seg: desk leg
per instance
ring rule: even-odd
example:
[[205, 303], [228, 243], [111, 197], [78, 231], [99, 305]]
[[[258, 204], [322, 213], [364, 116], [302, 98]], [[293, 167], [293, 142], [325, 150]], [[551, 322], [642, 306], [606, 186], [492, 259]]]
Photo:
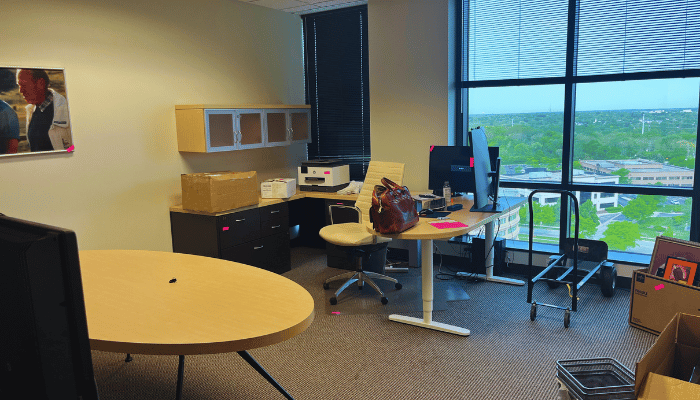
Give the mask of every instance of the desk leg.
[[433, 301], [433, 239], [421, 239], [422, 265], [421, 264], [422, 281], [423, 319], [393, 314], [388, 318], [393, 321], [445, 332], [465, 336], [469, 335], [470, 331], [467, 329], [442, 323], [432, 321]]
[[292, 396], [273, 378], [269, 374], [247, 351], [238, 351], [238, 354], [256, 370], [260, 374], [282, 394], [286, 398], [289, 400], [294, 400]]
[[485, 224], [485, 252], [488, 252], [486, 257], [485, 264], [487, 266], [485, 275], [481, 274], [471, 274], [460, 272], [456, 274], [459, 276], [474, 276], [483, 279], [487, 281], [508, 284], [521, 286], [524, 285], [524, 281], [503, 277], [495, 276], [493, 275], [494, 255], [493, 246], [495, 238], [494, 223], [493, 221]]
[[182, 391], [184, 376], [184, 360], [185, 356], [183, 355], [179, 355], [178, 370], [177, 380], [176, 393], [176, 400], [181, 400], [182, 396]]

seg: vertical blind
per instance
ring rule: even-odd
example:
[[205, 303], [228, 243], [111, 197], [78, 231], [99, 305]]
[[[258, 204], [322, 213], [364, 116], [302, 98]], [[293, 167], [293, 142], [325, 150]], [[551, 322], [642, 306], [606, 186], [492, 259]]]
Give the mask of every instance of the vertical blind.
[[324, 160], [331, 159], [339, 159], [350, 163], [350, 180], [363, 180], [367, 166], [370, 160], [368, 50], [367, 41], [367, 5], [361, 6], [305, 15], [303, 16], [307, 102], [311, 105], [312, 128], [312, 141], [308, 146], [308, 158]]

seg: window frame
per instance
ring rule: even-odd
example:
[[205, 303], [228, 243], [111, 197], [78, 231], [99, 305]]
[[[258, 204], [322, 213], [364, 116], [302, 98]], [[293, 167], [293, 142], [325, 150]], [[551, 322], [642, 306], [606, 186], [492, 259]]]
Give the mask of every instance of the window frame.
[[[469, 43], [469, 28], [467, 24], [469, 15], [469, 0], [463, 0], [457, 3], [457, 15], [461, 17], [461, 24], [456, 24], [456, 37], [460, 45], [456, 59], [459, 78], [459, 90], [456, 95], [458, 106], [458, 119], [462, 122], [454, 133], [455, 143], [465, 145], [463, 139], [469, 129], [469, 112], [468, 95], [469, 89], [482, 88], [551, 85], [564, 85], [564, 110], [561, 182], [500, 181], [500, 186], [506, 188], [564, 190], [574, 192], [589, 192], [646, 195], [659, 195], [692, 198], [689, 239], [696, 242], [700, 241], [700, 183], [692, 187], [668, 186], [647, 186], [577, 183], [573, 181], [573, 165], [574, 125], [576, 85], [580, 83], [589, 83], [640, 80], [684, 78], [700, 78], [700, 69], [692, 69], [577, 76], [574, 69], [577, 58], [577, 39], [579, 0], [568, 0], [566, 60], [565, 76], [559, 77], [489, 80], [469, 80], [469, 75], [464, 71], [469, 69], [468, 45], [460, 46], [464, 42]], [[571, 207], [568, 201], [562, 201], [560, 220], [560, 241], [570, 236], [571, 214]], [[694, 182], [700, 178], [700, 158], [696, 147], [695, 153]], [[629, 260], [639, 260], [637, 253], [614, 252], [618, 254], [630, 254]], [[700, 138], [700, 113], [695, 138]]]

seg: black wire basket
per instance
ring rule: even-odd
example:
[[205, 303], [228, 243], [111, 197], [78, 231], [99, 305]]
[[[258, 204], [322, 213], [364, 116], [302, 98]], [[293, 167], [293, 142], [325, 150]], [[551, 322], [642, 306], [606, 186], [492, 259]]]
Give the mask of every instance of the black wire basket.
[[591, 358], [589, 359], [563, 360], [557, 361], [557, 377], [567, 388], [571, 397], [580, 400], [594, 400], [613, 399], [618, 400], [635, 399], [635, 378], [634, 373], [614, 359], [610, 358]]

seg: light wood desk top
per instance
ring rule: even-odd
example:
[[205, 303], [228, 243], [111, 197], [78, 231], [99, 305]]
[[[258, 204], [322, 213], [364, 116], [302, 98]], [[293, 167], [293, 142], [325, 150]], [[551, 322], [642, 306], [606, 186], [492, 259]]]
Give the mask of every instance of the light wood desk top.
[[499, 204], [502, 203], [508, 205], [507, 210], [500, 213], [493, 213], [471, 212], [469, 211], [473, 204], [473, 199], [466, 198], [466, 196], [462, 196], [454, 199], [456, 204], [462, 204], [463, 208], [461, 210], [450, 212], [448, 219], [464, 223], [467, 227], [443, 229], [439, 229], [429, 224], [432, 222], [439, 222], [439, 219], [428, 217], [421, 217], [417, 225], [399, 234], [380, 234], [374, 231], [371, 222], [367, 222], [366, 226], [370, 232], [376, 235], [391, 238], [412, 240], [435, 239], [445, 239], [462, 235], [480, 228], [490, 222], [495, 221], [505, 214], [521, 205], [527, 199], [504, 197], [499, 199]]
[[297, 193], [288, 198], [280, 199], [259, 198], [259, 203], [254, 205], [234, 209], [215, 213], [210, 213], [183, 209], [182, 205], [171, 206], [170, 211], [176, 212], [196, 214], [216, 216], [223, 215], [255, 208], [259, 207], [263, 207], [289, 201], [306, 198], [314, 198], [349, 201], [356, 201], [358, 194], [343, 195], [333, 192], [301, 191], [297, 188]]
[[[280, 275], [247, 265], [207, 257], [165, 252], [133, 250], [93, 250], [79, 252], [89, 335], [92, 349], [124, 353], [174, 355], [208, 354], [246, 350], [282, 342], [304, 331], [314, 319], [314, 302], [309, 292], [296, 283]], [[176, 282], [168, 283], [175, 277]]]

